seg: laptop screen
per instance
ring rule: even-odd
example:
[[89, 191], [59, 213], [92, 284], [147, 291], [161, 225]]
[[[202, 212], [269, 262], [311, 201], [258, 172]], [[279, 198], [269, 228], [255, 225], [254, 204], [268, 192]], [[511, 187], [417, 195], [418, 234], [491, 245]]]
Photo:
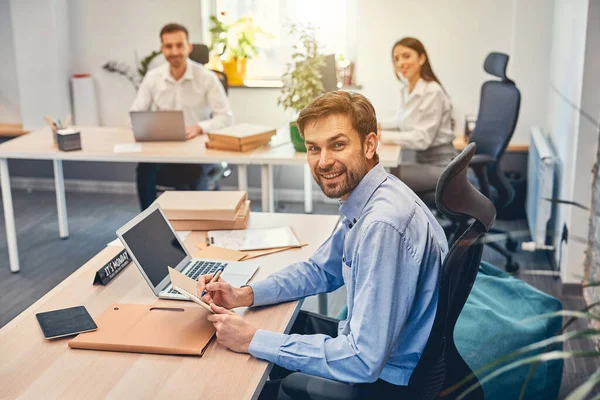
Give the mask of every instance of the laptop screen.
[[168, 274], [167, 266], [174, 268], [187, 256], [186, 252], [182, 247], [160, 211], [157, 209], [126, 232], [122, 234], [122, 237], [146, 274], [155, 288]]

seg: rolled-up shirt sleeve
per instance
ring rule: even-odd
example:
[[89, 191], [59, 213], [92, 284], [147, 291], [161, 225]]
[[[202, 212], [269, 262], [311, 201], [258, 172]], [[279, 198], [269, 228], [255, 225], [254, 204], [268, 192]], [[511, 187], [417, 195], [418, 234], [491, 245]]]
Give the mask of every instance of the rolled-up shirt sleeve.
[[373, 222], [366, 228], [351, 265], [354, 281], [355, 301], [350, 319], [347, 334], [342, 333], [336, 338], [321, 334], [313, 335], [288, 335], [261, 330], [257, 331], [249, 347], [249, 353], [255, 357], [267, 360], [287, 369], [351, 383], [372, 382], [378, 379], [393, 349], [396, 345], [414, 303], [420, 268], [413, 249], [402, 234], [393, 226], [384, 222]]

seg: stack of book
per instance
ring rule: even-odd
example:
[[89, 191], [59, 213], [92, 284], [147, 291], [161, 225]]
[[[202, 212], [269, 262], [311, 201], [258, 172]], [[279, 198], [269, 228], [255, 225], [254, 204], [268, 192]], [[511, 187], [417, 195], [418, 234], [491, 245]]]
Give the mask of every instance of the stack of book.
[[194, 230], [224, 230], [245, 229], [249, 220], [250, 210], [250, 203], [244, 191], [166, 191], [156, 200], [175, 230], [181, 231]]
[[245, 123], [236, 125], [229, 127], [215, 130], [208, 133], [208, 140], [205, 145], [209, 149], [243, 152], [255, 149], [269, 142], [272, 136], [276, 133], [276, 129], [266, 126]]

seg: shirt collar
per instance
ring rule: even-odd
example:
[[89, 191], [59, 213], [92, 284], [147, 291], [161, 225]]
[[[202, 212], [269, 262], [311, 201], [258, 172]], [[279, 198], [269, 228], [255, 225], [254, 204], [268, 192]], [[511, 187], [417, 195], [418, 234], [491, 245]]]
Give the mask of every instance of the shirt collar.
[[348, 197], [340, 206], [340, 211], [347, 219], [353, 223], [359, 218], [360, 214], [375, 191], [387, 178], [387, 173], [382, 165], [379, 163], [367, 173]]
[[427, 82], [421, 78], [420, 78], [415, 85], [415, 86], [410, 94], [409, 91], [409, 85], [407, 82], [404, 87], [405, 95], [406, 98], [411, 97], [418, 96], [422, 96], [424, 93], [427, 86]]
[[[186, 66], [186, 70], [180, 81], [189, 80], [193, 79], [193, 72], [191, 66], [191, 64], [194, 62], [188, 58], [187, 59]], [[170, 73], [170, 64], [166, 62], [164, 70], [164, 79], [171, 82], [176, 82], [175, 80]]]

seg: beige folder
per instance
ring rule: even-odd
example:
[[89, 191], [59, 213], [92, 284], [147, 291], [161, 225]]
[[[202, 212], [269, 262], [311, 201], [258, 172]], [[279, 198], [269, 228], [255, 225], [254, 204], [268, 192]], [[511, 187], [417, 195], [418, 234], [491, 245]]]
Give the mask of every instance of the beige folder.
[[131, 304], [113, 304], [95, 320], [98, 326], [97, 331], [81, 334], [69, 342], [69, 348], [142, 353], [177, 355], [192, 355], [201, 356], [208, 346], [215, 332], [214, 326], [207, 319], [209, 312], [203, 308], [194, 305], [186, 306], [166, 306]]

